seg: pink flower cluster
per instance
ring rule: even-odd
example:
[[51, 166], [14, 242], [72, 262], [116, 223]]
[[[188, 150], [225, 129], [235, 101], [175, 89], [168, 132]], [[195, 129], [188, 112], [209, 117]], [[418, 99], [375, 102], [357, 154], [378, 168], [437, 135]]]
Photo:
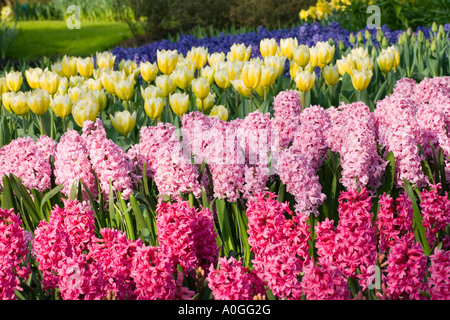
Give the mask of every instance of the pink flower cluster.
[[433, 254], [430, 255], [430, 267], [427, 269], [430, 275], [427, 280], [428, 284], [429, 293], [432, 300], [450, 300], [450, 251], [440, 250], [436, 248]]
[[28, 242], [19, 214], [15, 214], [13, 209], [0, 209], [0, 300], [15, 300], [15, 290], [22, 290], [19, 285], [20, 281], [26, 281], [31, 271], [27, 261], [27, 254], [29, 253]]
[[[248, 241], [254, 256], [253, 261], [253, 267], [257, 274], [267, 285], [272, 290], [274, 295], [281, 298], [294, 299], [299, 299], [301, 296], [301, 285], [298, 279], [303, 266], [303, 262], [307, 259], [309, 246], [310, 235], [307, 215], [293, 215], [288, 203], [282, 203], [278, 201], [273, 193], [265, 192], [256, 195], [252, 200], [247, 203], [248, 229], [249, 236]], [[285, 214], [290, 215], [292, 218], [286, 218]]]
[[51, 148], [47, 148], [44, 138], [39, 139], [36, 143], [31, 137], [23, 137], [14, 140], [0, 149], [0, 176], [13, 174], [21, 180], [24, 185], [28, 190], [35, 189], [41, 192], [47, 190], [51, 187], [51, 179], [52, 171], [50, 161], [48, 155]]

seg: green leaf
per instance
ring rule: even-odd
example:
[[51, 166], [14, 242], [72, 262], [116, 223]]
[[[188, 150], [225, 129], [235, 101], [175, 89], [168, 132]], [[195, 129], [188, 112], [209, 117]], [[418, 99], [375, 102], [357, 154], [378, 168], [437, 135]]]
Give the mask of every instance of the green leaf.
[[45, 195], [42, 199], [40, 207], [41, 212], [43, 212], [43, 208], [45, 204], [57, 194], [59, 193], [64, 186], [64, 184], [61, 184], [52, 189], [48, 192]]
[[12, 191], [9, 179], [7, 175], [3, 175], [3, 185], [1, 193], [2, 195], [2, 202], [1, 204], [3, 209], [10, 209], [14, 208], [13, 192]]
[[136, 225], [137, 229], [141, 234], [145, 241], [149, 242], [150, 244], [151, 240], [151, 235], [143, 216], [142, 211], [134, 195], [130, 195], [129, 199], [136, 219]]
[[232, 250], [236, 252], [233, 242], [233, 238], [230, 223], [228, 211], [227, 211], [225, 199], [216, 199], [217, 215], [220, 229], [219, 233], [222, 237], [227, 256]]

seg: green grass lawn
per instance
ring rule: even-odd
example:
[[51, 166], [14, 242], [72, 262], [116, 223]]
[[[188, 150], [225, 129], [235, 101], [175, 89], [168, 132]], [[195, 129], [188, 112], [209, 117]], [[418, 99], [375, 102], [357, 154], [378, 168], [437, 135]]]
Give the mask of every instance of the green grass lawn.
[[43, 57], [47, 57], [51, 58], [65, 55], [80, 56], [89, 56], [101, 51], [111, 49], [123, 40], [129, 39], [132, 35], [127, 25], [123, 23], [113, 22], [99, 22], [81, 21], [81, 29], [71, 29], [67, 28], [66, 21], [20, 21], [17, 25], [18, 34], [7, 52], [7, 58], [20, 60], [23, 59], [31, 59]]

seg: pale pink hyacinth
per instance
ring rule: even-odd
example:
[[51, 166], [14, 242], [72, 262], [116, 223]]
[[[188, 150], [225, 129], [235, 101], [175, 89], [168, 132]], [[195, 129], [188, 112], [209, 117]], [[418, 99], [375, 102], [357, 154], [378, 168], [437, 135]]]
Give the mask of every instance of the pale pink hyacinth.
[[378, 249], [380, 253], [387, 253], [392, 245], [402, 237], [414, 237], [414, 231], [412, 226], [413, 222], [413, 212], [412, 203], [408, 196], [404, 193], [402, 193], [395, 199], [388, 194], [381, 195], [378, 202], [379, 206], [376, 221], [376, 226], [378, 234]]
[[[447, 138], [447, 134], [445, 124], [445, 114], [444, 114], [432, 106], [428, 105], [422, 105], [418, 110], [416, 114], [416, 119], [419, 126], [421, 130], [421, 146], [424, 151], [426, 157], [432, 159], [434, 154], [437, 155], [439, 151], [440, 143], [443, 139]], [[433, 143], [434, 149], [432, 149], [431, 145]]]
[[[275, 296], [282, 298], [293, 299], [300, 299], [301, 295], [301, 284], [297, 278], [302, 270], [303, 264], [308, 257], [309, 241], [310, 237], [308, 219], [307, 215], [293, 215], [288, 203], [282, 203], [278, 201], [276, 195], [272, 193], [266, 192], [256, 195], [252, 200], [247, 203], [248, 229], [249, 236], [248, 241], [254, 254], [252, 262], [253, 266], [259, 277], [265, 281]], [[286, 219], [285, 213], [292, 215], [292, 219]]]
[[440, 96], [444, 96], [450, 98], [450, 76], [440, 76], [442, 77], [425, 78], [419, 83], [417, 85], [415, 89], [414, 99], [420, 103], [428, 103], [433, 102], [436, 98]]
[[135, 164], [142, 166], [145, 162], [147, 176], [155, 181], [160, 195], [167, 195], [175, 199], [182, 193], [193, 193], [195, 197], [201, 196], [201, 186], [198, 180], [199, 174], [197, 166], [191, 162], [190, 157], [184, 153], [182, 144], [180, 143], [176, 127], [170, 124], [159, 122], [157, 126], [151, 127], [142, 127], [140, 133], [140, 142], [132, 147], [128, 152], [129, 156], [135, 159]]
[[44, 135], [42, 135], [37, 139], [36, 144], [36, 146], [41, 150], [45, 158], [48, 159], [51, 157], [55, 157], [57, 145], [59, 143], [48, 136]]
[[438, 242], [443, 240], [441, 236], [437, 236], [443, 232], [450, 223], [450, 201], [448, 197], [448, 193], [446, 192], [442, 195], [439, 194], [442, 187], [440, 183], [430, 185], [430, 191], [424, 189], [420, 192], [421, 198], [420, 206], [423, 219], [423, 226], [425, 229], [425, 234], [430, 247], [438, 244]]
[[237, 260], [233, 257], [228, 258], [224, 257], [219, 258], [217, 269], [213, 264], [210, 265], [208, 275], [206, 279], [208, 283], [208, 287], [212, 290], [212, 294], [215, 300], [251, 300], [259, 294], [264, 295], [265, 291], [264, 286], [264, 282], [259, 278], [254, 270], [244, 267], [241, 260]]
[[22, 226], [22, 221], [20, 218], [20, 214], [15, 214], [13, 209], [0, 209], [0, 300], [15, 300], [16, 298], [15, 290], [22, 291], [22, 289], [19, 285], [21, 281], [26, 281], [28, 278], [31, 272], [30, 266], [26, 262], [29, 250], [28, 245], [28, 241], [26, 237], [24, 228]]
[[[92, 167], [89, 158], [89, 151], [85, 141], [75, 130], [69, 129], [66, 133], [64, 133], [59, 142], [56, 149], [54, 166], [55, 182], [57, 184], [63, 184], [64, 186], [61, 192], [67, 196], [69, 196], [73, 185], [75, 184], [83, 183], [95, 199], [98, 194], [98, 190], [95, 177], [92, 171]], [[81, 187], [83, 199], [89, 199], [87, 194], [83, 187]]]
[[107, 279], [106, 287], [106, 291], [113, 293], [116, 300], [133, 300], [136, 298], [135, 291], [136, 284], [131, 276], [132, 264], [132, 260], [137, 248], [143, 245], [141, 239], [134, 241], [127, 238], [126, 233], [114, 229], [106, 228], [100, 229], [101, 238], [96, 238], [91, 247], [90, 252], [91, 256], [97, 261], [101, 262], [104, 277]]
[[427, 269], [430, 275], [427, 279], [427, 283], [428, 291], [431, 300], [449, 300], [450, 298], [450, 251], [446, 251], [435, 248], [434, 252], [430, 256], [430, 267]]
[[111, 140], [107, 138], [105, 130], [100, 119], [97, 119], [95, 123], [89, 120], [83, 122], [83, 130], [82, 137], [85, 141], [92, 169], [97, 175], [100, 188], [104, 197], [107, 198], [110, 192], [120, 192], [123, 199], [128, 199], [133, 190], [133, 188], [136, 184], [132, 176], [134, 171], [134, 163], [130, 160], [125, 151]]
[[35, 189], [41, 192], [48, 190], [51, 186], [51, 179], [52, 171], [49, 159], [46, 156], [36, 144], [32, 138], [28, 137], [22, 137], [14, 140], [0, 149], [0, 176], [12, 174], [19, 178], [28, 190]]
[[280, 147], [281, 148], [287, 148], [292, 141], [292, 135], [296, 130], [300, 122], [300, 115], [302, 111], [298, 92], [291, 90], [280, 91], [274, 98], [273, 106], [274, 110], [274, 116], [271, 120], [274, 133]]
[[419, 243], [416, 243], [414, 239], [410, 239], [403, 237], [390, 247], [391, 249], [387, 256], [386, 279], [387, 291], [393, 300], [407, 299], [410, 300], [423, 300], [426, 298], [419, 292], [422, 291], [426, 292], [426, 286], [425, 277], [427, 273], [427, 258], [424, 254], [422, 247]]
[[175, 279], [173, 275], [173, 263], [169, 257], [169, 254], [162, 248], [143, 245], [137, 247], [132, 259], [131, 275], [136, 284], [135, 294], [137, 300], [175, 300], [177, 293], [177, 288]]
[[58, 287], [60, 290], [61, 298], [64, 300], [103, 300], [106, 296], [106, 279], [103, 272], [102, 263], [94, 260], [90, 255], [91, 254], [80, 253], [64, 260], [58, 272], [59, 281], [58, 282]]
[[308, 216], [312, 214], [318, 217], [319, 213], [318, 208], [326, 200], [326, 195], [321, 192], [322, 187], [318, 176], [308, 160], [294, 149], [289, 148], [281, 151], [278, 161], [277, 168], [277, 172], [281, 180], [286, 186], [286, 191], [293, 195], [296, 201], [295, 208], [296, 212]]
[[307, 300], [350, 300], [350, 291], [347, 282], [347, 280], [339, 269], [333, 264], [329, 258], [325, 257], [321, 257], [317, 264], [312, 260], [305, 264], [303, 269], [302, 286], [302, 292], [305, 296]]
[[188, 201], [183, 201], [179, 198], [175, 203], [164, 203], [160, 197], [157, 207], [156, 223], [157, 229], [157, 233], [160, 246], [166, 249], [173, 262], [173, 267], [176, 268], [177, 263], [181, 265], [186, 273], [194, 270], [199, 267], [205, 267], [215, 262], [218, 256], [218, 248], [216, 242], [217, 235], [214, 226], [213, 214], [208, 209], [202, 208], [199, 210], [194, 207], [191, 207]]

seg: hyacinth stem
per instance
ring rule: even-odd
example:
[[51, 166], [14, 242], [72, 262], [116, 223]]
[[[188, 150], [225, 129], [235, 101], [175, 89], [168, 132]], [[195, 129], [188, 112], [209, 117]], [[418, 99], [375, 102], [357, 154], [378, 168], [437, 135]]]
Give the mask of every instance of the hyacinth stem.
[[[54, 115], [53, 111], [50, 111], [51, 120], [50, 123], [50, 136], [53, 140], [54, 134]], [[67, 129], [65, 125], [64, 129], [64, 131], [68, 131], [65, 129]], [[65, 122], [63, 123], [65, 124]]]

